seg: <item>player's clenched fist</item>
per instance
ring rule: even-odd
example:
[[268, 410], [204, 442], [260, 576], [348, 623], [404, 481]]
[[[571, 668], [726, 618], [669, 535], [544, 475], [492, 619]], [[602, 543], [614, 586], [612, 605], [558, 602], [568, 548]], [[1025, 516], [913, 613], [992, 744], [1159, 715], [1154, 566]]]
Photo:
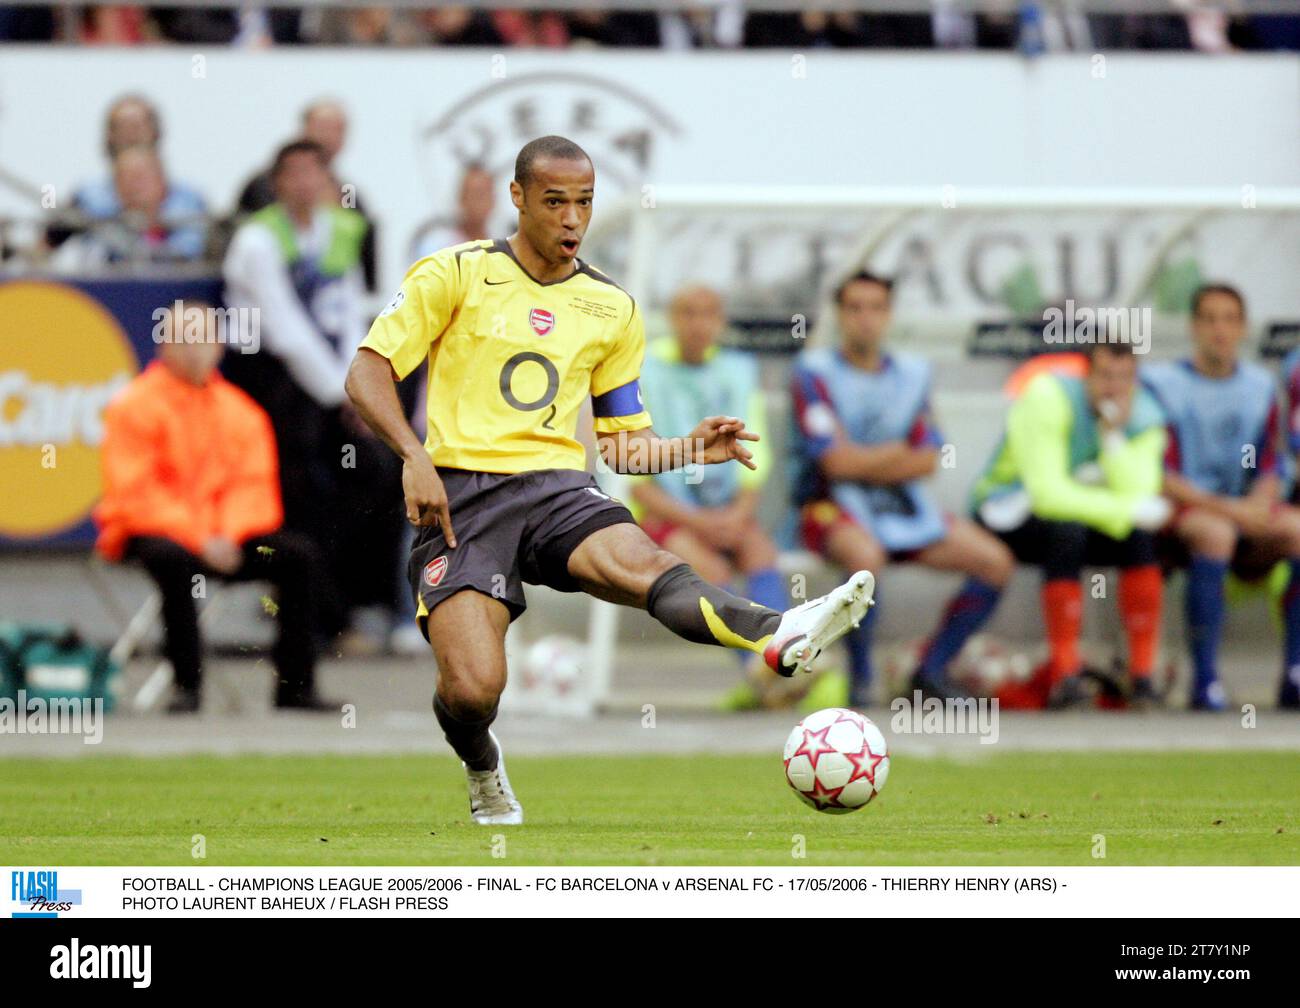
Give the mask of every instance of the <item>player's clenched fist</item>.
[[406, 460], [403, 467], [403, 486], [407, 518], [415, 526], [440, 526], [448, 545], [454, 548], [456, 544], [451, 521], [448, 498], [443, 484], [430, 458], [422, 453]]
[[699, 449], [692, 460], [704, 464], [716, 464], [734, 459], [751, 469], [756, 469], [751, 453], [740, 441], [759, 441], [759, 435], [745, 429], [744, 421], [736, 417], [714, 416], [703, 419], [690, 436], [692, 444]]

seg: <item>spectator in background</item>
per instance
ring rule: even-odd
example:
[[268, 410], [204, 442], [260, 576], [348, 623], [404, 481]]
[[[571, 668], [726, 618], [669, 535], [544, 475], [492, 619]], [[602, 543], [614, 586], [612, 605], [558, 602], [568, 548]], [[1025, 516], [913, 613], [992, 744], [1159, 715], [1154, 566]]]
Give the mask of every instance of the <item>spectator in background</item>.
[[136, 45], [150, 40], [144, 7], [131, 5], [94, 5], [81, 10], [81, 26], [78, 40], [85, 45], [100, 45], [121, 46]]
[[161, 37], [167, 41], [202, 44], [228, 44], [234, 41], [239, 31], [240, 12], [234, 8], [166, 7], [155, 7], [150, 10], [150, 16]]
[[878, 14], [864, 15], [849, 11], [829, 12], [814, 9], [797, 12], [751, 13], [747, 18], [744, 37], [746, 46], [813, 48], [878, 47], [899, 48], [932, 47], [934, 40], [930, 14]]
[[469, 241], [489, 238], [490, 220], [495, 207], [495, 182], [491, 173], [482, 164], [472, 163], [467, 165], [462, 176], [457, 199], [457, 206], [453, 215], [433, 218], [421, 226], [412, 240], [412, 261], [431, 255], [443, 248]]
[[[691, 467], [636, 478], [631, 494], [635, 516], [652, 540], [690, 564], [704, 579], [720, 587], [729, 587], [738, 576], [746, 578], [743, 595], [779, 612], [789, 608], [789, 596], [776, 566], [777, 548], [756, 517], [766, 465], [766, 440], [753, 444], [757, 471], [738, 466]], [[664, 429], [686, 429], [701, 416], [744, 416], [749, 430], [766, 437], [765, 409], [755, 360], [747, 354], [717, 346], [727, 322], [720, 293], [706, 286], [686, 286], [676, 293], [668, 308], [672, 334], [651, 342], [640, 376], [644, 400]], [[764, 706], [778, 705], [789, 693], [759, 655], [745, 654], [746, 668], [754, 696]]]
[[1119, 49], [1128, 50], [1191, 50], [1192, 42], [1187, 16], [1175, 13], [1165, 15], [1149, 14], [1123, 14], [1097, 13], [1088, 15], [1088, 22], [1096, 47], [1101, 50]]
[[980, 524], [998, 536], [1022, 563], [1042, 567], [1041, 605], [1049, 649], [1048, 669], [1038, 703], [1060, 708], [1092, 702], [1079, 653], [1083, 608], [1083, 566], [1119, 567], [1118, 603], [1127, 638], [1132, 703], [1139, 707], [1152, 706], [1158, 699], [1151, 680], [1160, 628], [1162, 580], [1156, 557], [1154, 533], [1169, 519], [1170, 507], [1160, 493], [1165, 445], [1164, 417], [1153, 397], [1137, 385], [1138, 368], [1132, 342], [1102, 342], [1090, 344], [1084, 376], [1048, 370], [1031, 379], [1009, 409], [1005, 436], [974, 487], [972, 501]]
[[1226, 612], [1223, 582], [1230, 567], [1246, 580], [1260, 580], [1281, 560], [1289, 564], [1289, 583], [1282, 601], [1284, 637], [1279, 707], [1300, 710], [1300, 510], [1283, 503], [1280, 453], [1281, 423], [1275, 380], [1266, 368], [1240, 358], [1240, 347], [1247, 334], [1244, 297], [1228, 284], [1205, 284], [1192, 298], [1192, 356], [1179, 360], [1149, 364], [1142, 369], [1142, 381], [1153, 392], [1167, 416], [1170, 441], [1163, 490], [1175, 503], [1172, 534], [1190, 557], [1186, 595], [1188, 639], [1193, 667], [1192, 708], [1204, 710], [1225, 710], [1228, 702], [1218, 676], [1218, 650]]
[[[335, 198], [339, 207], [355, 210], [365, 222], [366, 227], [362, 238], [361, 261], [365, 290], [372, 293], [377, 289], [377, 224], [367, 212], [355, 185], [340, 180], [337, 174], [337, 159], [346, 142], [348, 123], [346, 111], [339, 101], [320, 99], [307, 106], [302, 113], [302, 139], [315, 145], [322, 151], [337, 194]], [[238, 199], [238, 211], [243, 214], [251, 214], [271, 204], [276, 199], [271, 167], [260, 172], [246, 183]]]
[[603, 10], [579, 11], [571, 11], [567, 16], [568, 30], [572, 43], [616, 47], [658, 47], [660, 43], [659, 23], [656, 14], [650, 11], [621, 11], [611, 12]]
[[[178, 257], [192, 259], [202, 255], [207, 236], [205, 223], [200, 218], [207, 213], [206, 202], [197, 189], [183, 182], [167, 178], [161, 159], [162, 126], [157, 108], [146, 98], [137, 94], [127, 94], [116, 99], [110, 104], [105, 118], [104, 151], [111, 168], [110, 176], [80, 185], [73, 193], [71, 204], [76, 216], [93, 221], [110, 221], [121, 217], [124, 209], [119, 168], [119, 155], [129, 148], [144, 148], [153, 152], [157, 169], [163, 176], [163, 193], [156, 214], [160, 221], [169, 223], [174, 228], [169, 245]], [[74, 229], [56, 225], [49, 230], [48, 242], [57, 247]]]
[[[919, 356], [886, 350], [883, 342], [891, 319], [891, 282], [864, 271], [847, 278], [835, 292], [840, 345], [802, 351], [794, 370], [794, 447], [799, 463], [794, 501], [800, 508], [803, 544], [842, 569], [881, 572], [888, 561], [914, 561], [931, 568], [964, 573], [967, 579], [946, 610], [913, 675], [912, 688], [942, 699], [955, 693], [947, 679], [947, 666], [992, 612], [1013, 570], [1013, 557], [1005, 545], [969, 519], [943, 514], [925, 483], [937, 468], [943, 440], [930, 417], [930, 364]], [[871, 675], [870, 636], [878, 605], [846, 639], [851, 663], [849, 703], [866, 705]]]
[[563, 48], [569, 44], [568, 25], [563, 15], [553, 11], [529, 11], [516, 9], [494, 10], [491, 15], [494, 28], [505, 45], [520, 47]]
[[1174, 0], [1177, 6], [1187, 9], [1186, 20], [1192, 46], [1197, 51], [1209, 53], [1225, 53], [1233, 51], [1234, 47], [1229, 37], [1229, 19], [1225, 9], [1218, 7], [1201, 6], [1196, 0]]
[[206, 242], [206, 221], [191, 218], [204, 210], [202, 203], [187, 213], [190, 218], [172, 219], [168, 213], [168, 196], [174, 191], [167, 181], [161, 161], [155, 148], [142, 145], [119, 150], [114, 157], [112, 204], [116, 211], [110, 216], [90, 215], [92, 222], [85, 230], [63, 243], [53, 257], [53, 267], [64, 272], [98, 269], [108, 265], [131, 264], [164, 264], [198, 260], [202, 257]]
[[659, 37], [664, 48], [674, 50], [697, 48], [735, 48], [743, 43], [746, 23], [746, 15], [743, 3], [738, 0], [720, 0], [709, 7], [699, 6], [677, 11], [663, 11], [658, 16]]
[[430, 44], [478, 46], [499, 45], [503, 42], [493, 23], [489, 12], [479, 9], [472, 9], [466, 6], [435, 7], [417, 13], [427, 34]]
[[276, 201], [251, 216], [236, 232], [224, 264], [227, 305], [249, 312], [259, 310], [262, 353], [230, 356], [227, 370], [271, 415], [279, 448], [286, 526], [313, 539], [325, 556], [345, 610], [326, 613], [327, 628], [338, 633], [352, 623], [352, 643], [359, 652], [383, 648], [397, 601], [396, 571], [403, 520], [400, 490], [400, 460], [374, 437], [343, 400], [347, 367], [368, 326], [362, 302], [361, 246], [366, 224], [358, 212], [337, 205], [337, 182], [328, 174], [326, 153], [311, 141], [295, 141], [280, 149], [271, 168]]
[[[239, 581], [266, 580], [278, 588], [275, 705], [281, 709], [338, 710], [337, 706], [315, 695], [314, 598], [320, 584], [317, 555], [308, 541], [284, 531], [274, 439], [266, 413], [215, 370], [224, 349], [209, 305], [188, 301], [164, 320], [157, 358], [106, 406], [101, 456], [105, 492], [94, 514], [99, 527], [98, 550], [110, 560], [132, 559], [142, 564], [161, 593], [166, 655], [175, 670], [175, 692], [169, 712], [196, 712], [200, 707], [201, 643], [195, 605], [198, 576]], [[186, 342], [194, 312], [203, 317], [203, 342]]]
[[409, 22], [391, 8], [378, 6], [327, 9], [322, 12], [320, 26], [314, 40], [325, 45], [366, 46], [391, 45], [409, 45], [414, 43], [414, 37], [404, 32]]

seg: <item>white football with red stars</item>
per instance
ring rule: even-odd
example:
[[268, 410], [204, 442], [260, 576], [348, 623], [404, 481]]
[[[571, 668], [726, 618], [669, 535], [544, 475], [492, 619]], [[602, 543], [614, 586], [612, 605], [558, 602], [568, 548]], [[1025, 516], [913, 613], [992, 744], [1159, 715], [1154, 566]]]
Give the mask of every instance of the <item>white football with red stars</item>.
[[784, 748], [784, 767], [787, 781], [802, 801], [818, 811], [830, 814], [843, 814], [865, 806], [879, 793], [887, 779], [890, 763], [887, 744], [882, 733], [872, 721], [855, 711], [841, 708], [828, 708], [809, 715], [791, 731]]

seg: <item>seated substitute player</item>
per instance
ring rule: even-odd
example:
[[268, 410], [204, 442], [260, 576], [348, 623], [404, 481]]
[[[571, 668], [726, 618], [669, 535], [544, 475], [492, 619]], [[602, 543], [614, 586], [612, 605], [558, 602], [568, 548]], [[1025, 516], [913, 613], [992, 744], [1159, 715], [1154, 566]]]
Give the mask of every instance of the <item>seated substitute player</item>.
[[1083, 594], [1080, 576], [1084, 565], [1118, 567], [1118, 602], [1126, 634], [1134, 705], [1145, 708], [1157, 701], [1150, 679], [1159, 635], [1162, 583], [1153, 534], [1169, 517], [1170, 507], [1160, 493], [1165, 443], [1164, 417], [1153, 397], [1137, 384], [1137, 360], [1130, 342], [1097, 342], [1088, 346], [1086, 375], [1045, 372], [1030, 380], [1009, 410], [1005, 435], [973, 489], [972, 500], [979, 522], [999, 536], [1021, 562], [1043, 568], [1042, 611], [1048, 639], [1051, 685], [1048, 706], [1069, 707], [1089, 700], [1079, 657]]
[[[748, 597], [777, 611], [789, 606], [789, 598], [776, 565], [777, 549], [756, 515], [764, 478], [764, 444], [760, 441], [753, 449], [755, 469], [730, 466], [694, 467], [638, 477], [631, 491], [633, 510], [645, 532], [658, 544], [691, 565], [706, 580], [715, 585], [729, 585], [738, 574], [745, 578]], [[755, 360], [749, 354], [716, 345], [727, 324], [722, 297], [715, 289], [701, 285], [688, 285], [677, 291], [668, 307], [672, 333], [650, 343], [640, 381], [645, 400], [652, 404], [660, 424], [670, 429], [689, 429], [702, 414], [744, 415], [749, 429], [764, 437], [765, 408]], [[747, 672], [753, 695], [746, 698], [767, 706], [782, 706], [794, 698], [759, 655], [748, 655]]]
[[1186, 602], [1189, 645], [1193, 667], [1192, 708], [1222, 710], [1228, 702], [1218, 676], [1217, 659], [1225, 612], [1224, 581], [1229, 566], [1248, 579], [1259, 579], [1281, 559], [1289, 561], [1290, 581], [1281, 605], [1284, 625], [1283, 668], [1278, 702], [1283, 708], [1300, 709], [1300, 509], [1281, 502], [1280, 421], [1276, 383], [1265, 367], [1240, 359], [1239, 351], [1246, 334], [1245, 303], [1239, 291], [1225, 283], [1201, 286], [1193, 297], [1191, 324], [1193, 352], [1190, 358], [1146, 365], [1141, 378], [1158, 399], [1168, 419], [1170, 441], [1163, 490], [1176, 504], [1171, 531], [1190, 555]]
[[[591, 216], [595, 169], [584, 151], [569, 140], [551, 136], [531, 141], [519, 152], [510, 189], [519, 227], [509, 239], [456, 245], [416, 263], [356, 354], [347, 380], [347, 392], [368, 424], [402, 457], [406, 516], [420, 527], [409, 565], [421, 624], [439, 666], [433, 707], [447, 740], [466, 765], [472, 817], [482, 824], [522, 823], [522, 810], [510, 786], [492, 725], [506, 677], [504, 638], [508, 624], [525, 610], [524, 582], [588, 593], [611, 602], [640, 607], [687, 640], [759, 652], [783, 675], [799, 673], [868, 611], [874, 578], [862, 570], [835, 592], [783, 614], [711, 586], [680, 559], [652, 542], [623, 505], [604, 494], [585, 470], [585, 453], [575, 437], [578, 410], [591, 395], [601, 457], [617, 472], [649, 472], [691, 464], [754, 463], [745, 442], [757, 439], [737, 417], [708, 416], [687, 437], [662, 438], [653, 431], [637, 383], [645, 345], [641, 314], [631, 296], [576, 256]], [[400, 408], [394, 384], [428, 358], [428, 441], [422, 447]]]
[[[803, 543], [841, 568], [879, 570], [888, 561], [915, 561], [932, 568], [962, 572], [968, 576], [926, 646], [912, 680], [912, 687], [943, 698], [954, 693], [947, 680], [946, 667], [992, 612], [1015, 566], [1010, 550], [971, 520], [941, 513], [923, 480], [935, 471], [942, 440], [931, 421], [929, 402], [931, 375], [929, 363], [916, 355], [884, 350], [884, 340], [891, 316], [891, 282], [864, 270], [845, 279], [835, 293], [840, 346], [803, 351], [792, 376], [795, 407], [794, 445], [801, 461], [794, 501], [800, 506]], [[870, 680], [870, 628], [874, 619], [870, 616], [857, 633], [849, 635], [850, 704], [866, 705]]]
[[[280, 709], [338, 710], [340, 706], [318, 698], [314, 686], [316, 620], [320, 561], [310, 541], [284, 530], [274, 437], [269, 418], [259, 406], [215, 371], [225, 347], [216, 337], [214, 318], [209, 305], [192, 300], [168, 311], [157, 358], [115, 397], [105, 410], [102, 452], [104, 495], [94, 514], [100, 532], [96, 547], [106, 558], [139, 560], [161, 592], [166, 654], [174, 669], [175, 694], [168, 708], [173, 713], [194, 713], [200, 706], [201, 643], [193, 593], [198, 575], [238, 581], [266, 580], [278, 587], [278, 640], [272, 653], [277, 674], [276, 704]], [[200, 332], [202, 341], [186, 342]]]

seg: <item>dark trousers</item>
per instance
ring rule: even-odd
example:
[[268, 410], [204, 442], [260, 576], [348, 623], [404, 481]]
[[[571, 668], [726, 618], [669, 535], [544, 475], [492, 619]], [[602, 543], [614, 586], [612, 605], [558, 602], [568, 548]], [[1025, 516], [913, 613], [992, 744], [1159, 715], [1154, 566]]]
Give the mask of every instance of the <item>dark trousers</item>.
[[202, 560], [171, 539], [156, 537], [135, 537], [128, 543], [126, 556], [142, 564], [161, 593], [165, 635], [164, 652], [174, 668], [177, 687], [197, 690], [201, 680], [201, 643], [195, 600], [205, 595], [195, 577], [232, 581], [267, 581], [276, 588], [278, 635], [272, 654], [278, 677], [277, 699], [291, 699], [309, 694], [313, 690], [316, 653], [315, 632], [315, 588], [319, 573], [319, 560], [310, 542], [292, 533], [279, 531], [251, 539], [242, 546], [243, 563], [235, 573], [225, 576], [207, 567]]
[[[276, 438], [286, 528], [311, 540], [322, 557], [329, 590], [322, 594], [322, 627], [331, 635], [346, 628], [350, 610], [362, 606], [382, 606], [397, 612], [400, 605], [398, 572], [405, 568], [402, 540], [405, 522], [400, 459], [382, 442], [367, 433], [346, 427], [339, 409], [323, 407], [297, 385], [279, 359], [265, 353], [252, 355], [229, 354], [225, 367], [228, 377], [252, 396], [270, 415]], [[408, 401], [417, 389], [408, 381], [398, 388]]]
[[1032, 515], [1026, 522], [1011, 531], [993, 531], [1012, 551], [1021, 563], [1042, 567], [1045, 581], [1078, 578], [1084, 566], [1127, 568], [1156, 563], [1155, 539], [1151, 533], [1135, 530], [1125, 539], [1117, 540], [1081, 523], [1049, 520]]

